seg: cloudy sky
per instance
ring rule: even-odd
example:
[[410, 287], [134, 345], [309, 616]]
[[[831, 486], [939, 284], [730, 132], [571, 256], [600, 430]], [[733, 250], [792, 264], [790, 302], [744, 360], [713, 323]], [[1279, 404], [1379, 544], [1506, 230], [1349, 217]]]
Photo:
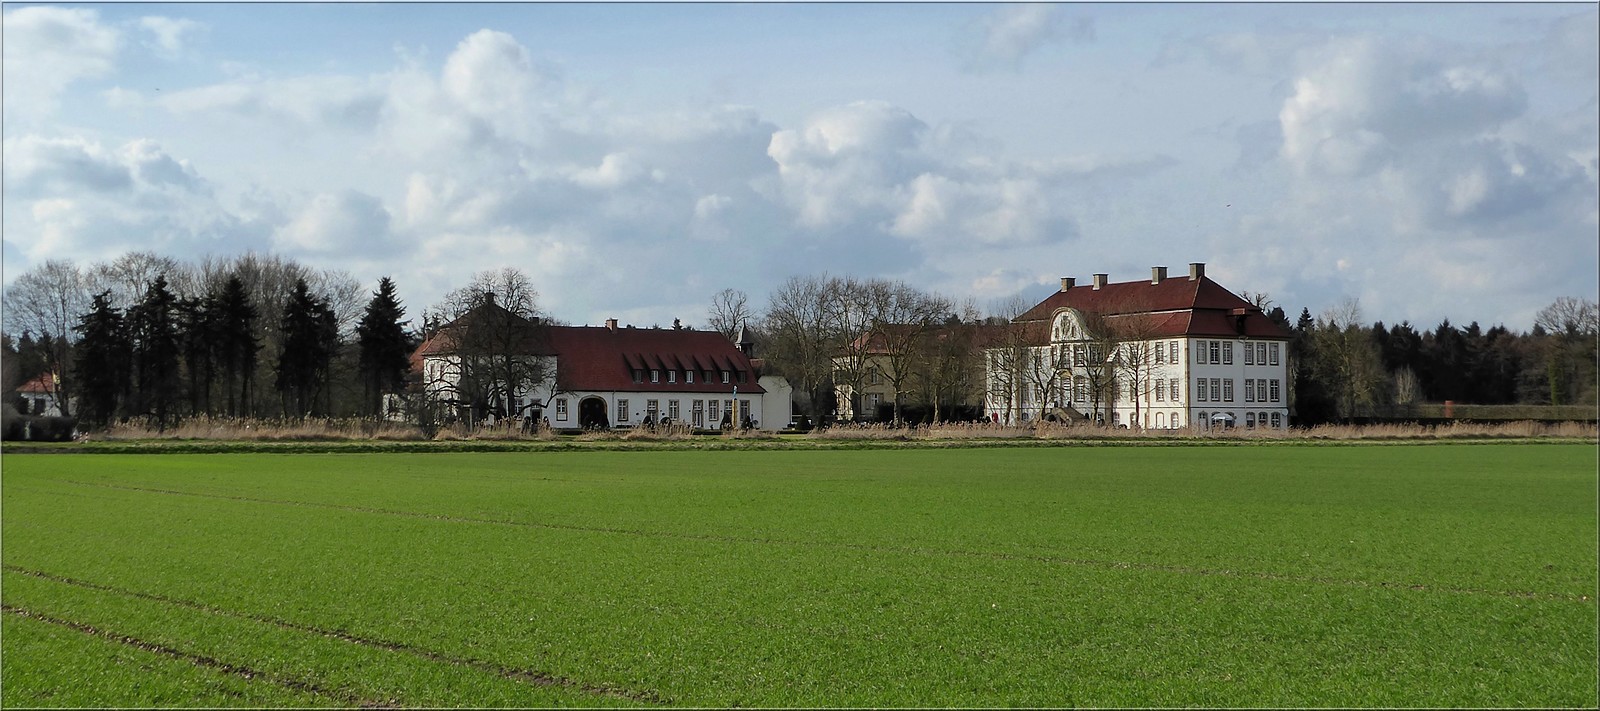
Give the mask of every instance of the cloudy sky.
[[829, 273], [894, 278], [986, 306], [1011, 293], [1046, 294], [1061, 276], [1147, 279], [1150, 266], [1207, 262], [1208, 274], [1231, 289], [1266, 292], [1293, 314], [1358, 297], [1368, 319], [1502, 323], [1520, 331], [1554, 298], [1600, 291], [1597, 198], [1600, 41], [1595, 4], [417, 4], [156, 4], [4, 5], [3, 254], [6, 281], [47, 259], [99, 262], [136, 249], [184, 258], [272, 251], [371, 282], [393, 276], [412, 316], [480, 270], [514, 265], [534, 278], [548, 312], [571, 323], [703, 323], [711, 294], [733, 286], [763, 303], [772, 286], [792, 275]]

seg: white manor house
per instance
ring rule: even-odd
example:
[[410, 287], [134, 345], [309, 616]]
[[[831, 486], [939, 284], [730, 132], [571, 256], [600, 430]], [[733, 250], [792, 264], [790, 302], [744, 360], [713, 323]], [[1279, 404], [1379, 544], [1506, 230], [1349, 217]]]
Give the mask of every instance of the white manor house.
[[1039, 419], [1085, 419], [1139, 429], [1227, 426], [1285, 428], [1288, 421], [1288, 345], [1292, 334], [1258, 308], [1205, 276], [1204, 263], [1191, 263], [1188, 277], [1168, 278], [1166, 267], [1153, 267], [1149, 280], [1108, 283], [1106, 274], [1094, 274], [1092, 284], [1078, 286], [1072, 277], [1062, 278], [1060, 290], [1011, 321], [1004, 337], [991, 341], [985, 351], [985, 408], [992, 421], [1013, 424]]

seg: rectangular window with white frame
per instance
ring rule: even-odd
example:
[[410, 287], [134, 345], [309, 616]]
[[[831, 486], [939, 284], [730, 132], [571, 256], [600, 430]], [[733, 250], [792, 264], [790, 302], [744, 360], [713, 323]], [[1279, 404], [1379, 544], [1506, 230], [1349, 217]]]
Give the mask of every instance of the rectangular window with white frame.
[[1256, 382], [1256, 394], [1258, 402], [1268, 402], [1268, 390], [1267, 379], [1258, 379]]
[[1280, 380], [1276, 379], [1272, 379], [1270, 382], [1270, 402], [1280, 402]]
[[1171, 401], [1176, 402], [1181, 399], [1180, 392], [1180, 387], [1181, 380], [1177, 378], [1172, 378], [1169, 382], [1169, 396]]
[[659, 369], [651, 369], [651, 383], [660, 383], [660, 373]]
[[1229, 342], [1223, 342], [1223, 365], [1233, 365], [1234, 345], [1230, 340]]
[[1267, 365], [1267, 343], [1256, 343], [1254, 348], [1256, 355], [1256, 364], [1261, 365]]
[[1221, 364], [1220, 353], [1221, 341], [1208, 341], [1209, 363], [1212, 364]]
[[1234, 378], [1227, 378], [1222, 380], [1223, 390], [1223, 395], [1222, 400], [1225, 402], [1234, 402]]
[[1192, 348], [1195, 357], [1194, 362], [1197, 364], [1205, 364], [1206, 360], [1206, 340], [1194, 341], [1194, 347]]
[[691, 384], [695, 382], [695, 371], [691, 370], [685, 371], [685, 382]]
[[1196, 381], [1195, 400], [1198, 402], [1207, 402], [1207, 393], [1206, 378], [1197, 378]]
[[557, 420], [564, 421], [568, 419], [568, 400], [565, 398], [558, 398], [555, 403], [556, 417]]
[[620, 399], [616, 401], [616, 407], [617, 415], [616, 420], [620, 423], [629, 421], [629, 401], [626, 399]]
[[1210, 378], [1210, 397], [1212, 401], [1219, 402], [1221, 401], [1221, 378]]
[[[1254, 398], [1255, 390], [1254, 386], [1256, 381], [1255, 379], [1245, 379], [1244, 384], [1243, 393], [1245, 402], [1255, 402]], [[1246, 352], [1250, 352], [1251, 349], [1247, 349]]]
[[720, 424], [720, 401], [712, 399], [708, 403], [708, 413], [709, 419], [712, 424]]
[[676, 399], [668, 400], [668, 417], [672, 419], [675, 422], [680, 419], [680, 401]]
[[1275, 343], [1269, 345], [1270, 365], [1276, 366], [1280, 364], [1279, 348], [1279, 344]]
[[1180, 362], [1180, 358], [1179, 341], [1175, 340], [1168, 341], [1169, 359], [1168, 363], [1172, 365], [1178, 365]]
[[694, 427], [704, 427], [705, 405], [703, 400], [692, 400], [692, 422]]
[[728, 384], [730, 380], [730, 372], [724, 369], [721, 373], [721, 382], [724, 384]]
[[1253, 345], [1247, 342], [1242, 345], [1244, 365], [1255, 365], [1254, 353], [1254, 349]]
[[1164, 401], [1165, 389], [1165, 381], [1159, 379], [1155, 381], [1154, 399], [1158, 402]]

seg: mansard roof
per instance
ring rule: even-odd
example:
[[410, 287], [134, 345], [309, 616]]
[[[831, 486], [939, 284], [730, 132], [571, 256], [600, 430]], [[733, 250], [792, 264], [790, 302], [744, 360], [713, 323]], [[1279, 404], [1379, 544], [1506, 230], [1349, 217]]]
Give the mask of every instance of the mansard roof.
[[1060, 309], [1069, 308], [1109, 319], [1138, 318], [1148, 320], [1141, 330], [1153, 338], [1184, 337], [1188, 336], [1233, 338], [1290, 339], [1291, 334], [1256, 307], [1205, 276], [1192, 279], [1181, 276], [1163, 279], [1158, 283], [1147, 280], [1103, 284], [1099, 289], [1089, 284], [1062, 289], [1014, 319], [1015, 323], [1049, 322]]

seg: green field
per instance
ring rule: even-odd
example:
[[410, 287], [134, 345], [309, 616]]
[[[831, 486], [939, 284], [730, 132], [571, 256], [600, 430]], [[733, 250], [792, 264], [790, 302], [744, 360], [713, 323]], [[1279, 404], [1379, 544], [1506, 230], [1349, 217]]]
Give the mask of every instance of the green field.
[[1591, 444], [1461, 445], [1039, 448], [879, 451], [571, 452], [430, 454], [8, 455], [3, 460], [0, 705], [362, 706], [1569, 706], [1597, 705], [1597, 449]]

